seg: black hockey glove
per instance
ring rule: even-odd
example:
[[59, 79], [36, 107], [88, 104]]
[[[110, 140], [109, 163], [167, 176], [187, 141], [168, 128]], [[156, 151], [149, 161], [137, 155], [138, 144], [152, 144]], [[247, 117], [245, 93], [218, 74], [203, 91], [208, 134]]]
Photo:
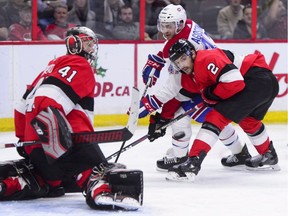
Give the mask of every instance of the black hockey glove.
[[222, 99], [213, 93], [213, 91], [215, 87], [216, 86], [210, 86], [203, 90], [201, 95], [204, 103], [207, 107], [214, 107], [217, 103], [221, 101]]
[[155, 115], [151, 115], [150, 118], [150, 122], [148, 130], [148, 139], [152, 142], [156, 139], [165, 135], [166, 133], [166, 128], [158, 130], [161, 127], [169, 122], [169, 120], [167, 119], [162, 118], [160, 113], [157, 112]]
[[[26, 159], [29, 159], [29, 156], [26, 152], [23, 146], [20, 146], [16, 148], [17, 151], [19, 155]], [[20, 138], [18, 141], [19, 142], [23, 142]]]

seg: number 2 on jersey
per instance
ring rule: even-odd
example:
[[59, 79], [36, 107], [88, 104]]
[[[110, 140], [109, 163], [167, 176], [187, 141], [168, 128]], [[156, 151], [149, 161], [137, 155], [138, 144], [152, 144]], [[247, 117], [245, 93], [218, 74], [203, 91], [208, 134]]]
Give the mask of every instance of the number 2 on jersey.
[[207, 65], [207, 70], [211, 71], [211, 73], [215, 75], [218, 71], [219, 70], [219, 66], [218, 68], [214, 63], [209, 63], [208, 67]]
[[65, 76], [66, 78], [66, 80], [70, 83], [74, 77], [77, 73], [77, 71], [73, 70], [72, 73], [69, 73], [70, 69], [71, 69], [70, 66], [66, 66], [66, 67], [59, 69], [58, 71], [64, 79]]

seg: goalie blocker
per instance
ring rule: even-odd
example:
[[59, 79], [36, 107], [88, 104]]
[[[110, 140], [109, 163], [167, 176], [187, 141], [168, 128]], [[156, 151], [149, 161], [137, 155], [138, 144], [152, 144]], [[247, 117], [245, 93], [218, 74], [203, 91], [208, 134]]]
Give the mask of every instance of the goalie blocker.
[[40, 112], [31, 122], [31, 124], [38, 136], [40, 140], [47, 159], [49, 163], [53, 162], [63, 155], [71, 148], [73, 144], [71, 134], [72, 130], [70, 125], [63, 114], [58, 110], [53, 107], [49, 106], [48, 108]]

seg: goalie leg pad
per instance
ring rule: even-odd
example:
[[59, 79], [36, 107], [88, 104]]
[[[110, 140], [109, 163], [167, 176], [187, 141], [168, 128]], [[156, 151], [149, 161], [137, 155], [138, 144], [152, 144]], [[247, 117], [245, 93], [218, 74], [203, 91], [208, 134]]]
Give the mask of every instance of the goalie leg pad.
[[53, 162], [67, 152], [72, 146], [72, 139], [71, 132], [72, 130], [70, 125], [64, 115], [58, 110], [54, 108], [49, 106], [46, 110], [41, 111], [31, 122], [31, 124], [38, 136], [42, 144], [43, 149], [47, 158], [48, 162], [52, 163]]
[[20, 160], [15, 160], [5, 161], [0, 163], [0, 180], [3, 180], [9, 177], [13, 177], [20, 176], [25, 173], [30, 172], [34, 169], [33, 168], [32, 164], [30, 164], [28, 160], [24, 159], [18, 159]]
[[134, 211], [138, 209], [142, 204], [143, 196], [143, 172], [139, 170], [113, 169], [109, 169], [102, 177], [100, 173], [91, 175], [90, 179], [87, 186], [86, 202], [90, 207], [94, 209], [111, 210], [121, 210]]
[[18, 200], [33, 199], [46, 196], [48, 192], [48, 186], [44, 183], [40, 177], [36, 175], [34, 171], [34, 167], [25, 159], [9, 161], [0, 164], [0, 181], [3, 189], [5, 187], [5, 193], [1, 193], [0, 200]]
[[107, 173], [107, 181], [108, 181], [111, 188], [111, 192], [115, 194], [126, 195], [135, 198], [142, 206], [143, 202], [143, 172], [140, 170], [119, 169], [118, 169], [114, 169]]
[[9, 177], [17, 176], [18, 174], [14, 166], [13, 167], [14, 163], [18, 162], [18, 160], [15, 161], [9, 161], [1, 162], [0, 165], [0, 180], [3, 180]]

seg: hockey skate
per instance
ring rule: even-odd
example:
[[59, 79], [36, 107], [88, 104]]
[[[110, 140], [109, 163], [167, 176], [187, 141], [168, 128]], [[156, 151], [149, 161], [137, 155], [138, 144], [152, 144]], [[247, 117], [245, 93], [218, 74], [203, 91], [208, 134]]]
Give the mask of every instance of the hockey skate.
[[166, 180], [171, 181], [177, 181], [190, 182], [194, 182], [196, 176], [200, 170], [201, 168], [201, 164], [206, 155], [206, 153], [204, 152], [202, 152], [198, 155], [200, 156], [188, 157], [187, 161], [181, 164], [173, 166], [173, 167], [168, 169], [168, 174], [166, 178]]
[[183, 163], [188, 159], [188, 155], [185, 156], [180, 158], [174, 156], [170, 156], [170, 157], [167, 155], [162, 158], [163, 159], [157, 160], [157, 162], [156, 166], [157, 166], [156, 170], [161, 171], [168, 171], [169, 168], [171, 168], [176, 165]]
[[225, 167], [233, 168], [237, 168], [244, 167], [241, 165], [245, 165], [246, 158], [247, 159], [251, 158], [251, 156], [246, 145], [246, 143], [243, 147], [241, 152], [237, 154], [233, 154], [228, 156], [221, 159], [221, 164]]
[[247, 170], [258, 171], [263, 171], [268, 170], [279, 171], [280, 169], [280, 168], [278, 164], [278, 157], [274, 148], [272, 141], [270, 143], [269, 150], [265, 153], [261, 155], [258, 155], [246, 160], [245, 164], [247, 169]]
[[133, 198], [134, 197], [124, 195], [107, 193], [104, 193], [97, 195], [94, 200], [97, 205], [109, 205], [116, 209], [118, 208], [130, 211], [134, 211], [138, 210], [141, 206], [137, 199]]

